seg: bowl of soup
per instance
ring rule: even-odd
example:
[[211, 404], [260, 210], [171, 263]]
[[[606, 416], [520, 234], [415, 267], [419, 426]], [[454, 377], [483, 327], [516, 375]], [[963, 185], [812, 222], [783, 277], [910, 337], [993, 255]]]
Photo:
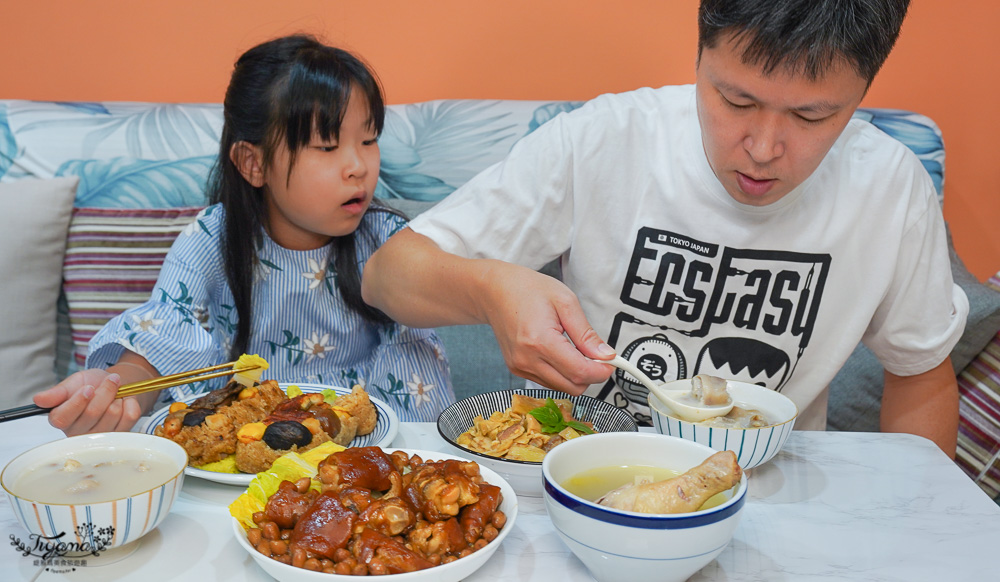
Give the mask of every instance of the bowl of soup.
[[[733, 485], [718, 491], [710, 490], [699, 496], [682, 483], [696, 483], [698, 479], [682, 477], [687, 471], [689, 477], [702, 468], [717, 451], [701, 444], [660, 434], [641, 433], [608, 433], [568, 442], [550, 452], [543, 461], [544, 504], [555, 529], [562, 540], [599, 582], [627, 580], [683, 581], [718, 557], [729, 543], [739, 522], [747, 494], [747, 478], [735, 461], [731, 460], [732, 472], [720, 486]], [[634, 506], [606, 506], [600, 498], [614, 497], [614, 492], [637, 490]], [[655, 485], [642, 488], [630, 488], [638, 483]], [[638, 510], [640, 500], [649, 502]]]
[[0, 483], [18, 521], [31, 535], [51, 542], [57, 555], [78, 556], [98, 556], [105, 551], [131, 544], [157, 527], [168, 514], [181, 489], [188, 458], [184, 449], [173, 441], [142, 433], [113, 432], [83, 435], [56, 440], [26, 451], [9, 462], [0, 474]]
[[[700, 443], [719, 451], [730, 450], [736, 454], [741, 468], [748, 469], [761, 465], [772, 459], [780, 450], [793, 429], [798, 412], [797, 406], [789, 398], [778, 392], [756, 384], [727, 380], [727, 390], [734, 403], [733, 410], [726, 416], [699, 422], [690, 422], [676, 417], [670, 407], [651, 393], [648, 398], [653, 425], [659, 433]], [[683, 379], [663, 384], [664, 388], [670, 390], [691, 389], [691, 379]]]

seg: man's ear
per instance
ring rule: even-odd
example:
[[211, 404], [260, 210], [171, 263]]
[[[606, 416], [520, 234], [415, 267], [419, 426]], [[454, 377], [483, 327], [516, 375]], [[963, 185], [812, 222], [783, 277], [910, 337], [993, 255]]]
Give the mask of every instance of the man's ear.
[[243, 177], [248, 182], [253, 186], [259, 188], [264, 186], [265, 182], [262, 155], [260, 148], [246, 141], [238, 141], [231, 146], [229, 154], [231, 160]]

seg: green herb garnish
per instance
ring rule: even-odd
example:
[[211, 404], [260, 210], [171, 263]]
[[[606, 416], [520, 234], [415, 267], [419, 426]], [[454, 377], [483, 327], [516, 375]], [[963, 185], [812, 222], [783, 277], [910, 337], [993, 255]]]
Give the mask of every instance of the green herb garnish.
[[552, 398], [547, 398], [545, 405], [539, 407], [529, 411], [529, 412], [541, 425], [542, 432], [547, 434], [558, 433], [567, 427], [572, 428], [577, 431], [586, 434], [595, 434], [594, 430], [583, 423], [574, 420], [566, 421], [563, 417], [562, 412]]

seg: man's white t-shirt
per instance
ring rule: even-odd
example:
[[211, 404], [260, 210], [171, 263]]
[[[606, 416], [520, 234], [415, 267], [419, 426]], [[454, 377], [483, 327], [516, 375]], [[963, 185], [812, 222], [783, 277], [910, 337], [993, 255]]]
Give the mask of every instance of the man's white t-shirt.
[[[434, 240], [442, 249], [465, 257], [499, 259], [535, 268], [560, 257], [564, 282], [577, 294], [588, 320], [617, 352], [660, 382], [704, 373], [768, 386], [792, 398], [801, 412], [795, 428], [825, 429], [826, 387], [861, 339], [890, 372], [903, 376], [925, 372], [943, 361], [964, 331], [968, 300], [951, 278], [944, 222], [930, 177], [910, 150], [865, 121], [852, 120], [813, 175], [782, 199], [763, 208], [740, 204], [727, 194], [710, 167], [703, 148], [693, 86], [670, 86], [599, 97], [570, 113], [558, 116], [518, 142], [504, 161], [489, 168], [410, 224], [411, 229]], [[586, 393], [630, 409], [640, 421], [650, 421], [645, 388], [618, 370], [607, 383], [591, 385]]]

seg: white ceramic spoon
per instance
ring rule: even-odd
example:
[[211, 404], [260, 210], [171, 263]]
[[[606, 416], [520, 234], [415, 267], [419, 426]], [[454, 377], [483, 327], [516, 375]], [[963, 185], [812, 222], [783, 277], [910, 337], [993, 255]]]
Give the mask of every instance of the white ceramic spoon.
[[640, 370], [630, 362], [620, 356], [616, 356], [613, 360], [593, 360], [599, 362], [609, 364], [627, 372], [636, 378], [665, 404], [671, 408], [680, 419], [690, 422], [698, 422], [725, 415], [729, 413], [733, 407], [733, 401], [731, 397], [728, 403], [723, 405], [702, 405], [690, 395], [690, 389], [668, 389], [656, 384]]

